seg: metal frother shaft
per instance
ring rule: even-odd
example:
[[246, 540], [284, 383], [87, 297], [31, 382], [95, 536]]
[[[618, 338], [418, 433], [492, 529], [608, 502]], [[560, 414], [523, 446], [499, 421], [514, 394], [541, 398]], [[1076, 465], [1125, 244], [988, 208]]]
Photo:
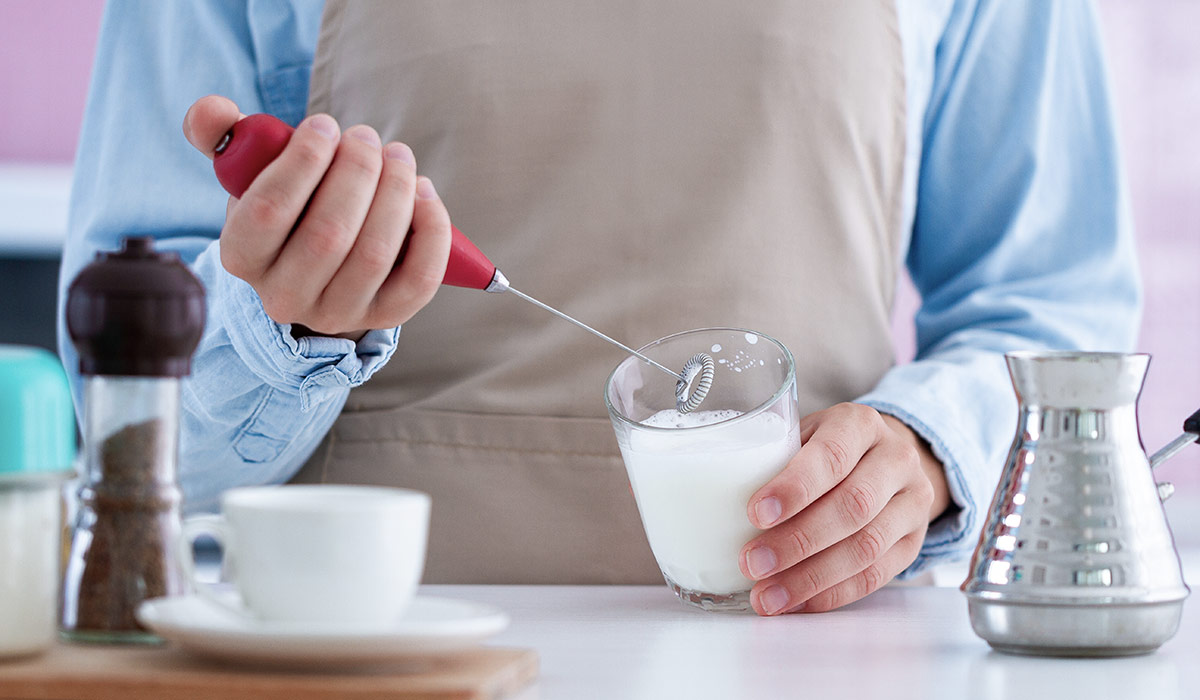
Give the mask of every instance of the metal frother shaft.
[[[698, 353], [689, 359], [682, 372], [678, 374], [659, 363], [597, 330], [554, 308], [512, 287], [503, 273], [496, 269], [491, 283], [484, 290], [491, 293], [509, 292], [585, 330], [677, 379], [676, 392], [677, 409], [682, 413], [687, 413], [696, 408], [703, 400], [709, 391], [715, 371], [715, 365], [712, 357], [705, 353]], [[694, 391], [688, 392], [691, 383], [699, 377]]]

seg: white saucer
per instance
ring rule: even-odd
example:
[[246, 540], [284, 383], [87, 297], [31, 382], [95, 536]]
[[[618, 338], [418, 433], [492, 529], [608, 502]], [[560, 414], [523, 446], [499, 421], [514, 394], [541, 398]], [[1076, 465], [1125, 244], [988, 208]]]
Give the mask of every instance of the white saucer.
[[[461, 600], [416, 596], [401, 620], [383, 629], [360, 630], [296, 623], [269, 623], [235, 613], [195, 595], [146, 600], [137, 611], [138, 620], [163, 638], [197, 654], [229, 661], [290, 665], [311, 664], [326, 666], [362, 665], [440, 655], [464, 650], [503, 630], [508, 624], [508, 615], [493, 606]], [[237, 593], [229, 592], [230, 603], [239, 604]]]

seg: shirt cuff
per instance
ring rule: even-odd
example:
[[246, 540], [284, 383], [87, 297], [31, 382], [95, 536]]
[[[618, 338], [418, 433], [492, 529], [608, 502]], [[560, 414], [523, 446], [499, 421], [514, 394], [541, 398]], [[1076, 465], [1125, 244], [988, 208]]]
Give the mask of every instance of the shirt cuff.
[[322, 402], [340, 398], [349, 389], [363, 384], [390, 359], [396, 348], [400, 328], [372, 330], [356, 343], [348, 339], [316, 336], [292, 337], [290, 324], [277, 323], [266, 314], [257, 292], [247, 283], [222, 270], [218, 275], [218, 288], [210, 297], [210, 304], [224, 306], [213, 310], [226, 320], [225, 329], [235, 350], [252, 372], [268, 385], [285, 392], [299, 395], [301, 411], [306, 413]]

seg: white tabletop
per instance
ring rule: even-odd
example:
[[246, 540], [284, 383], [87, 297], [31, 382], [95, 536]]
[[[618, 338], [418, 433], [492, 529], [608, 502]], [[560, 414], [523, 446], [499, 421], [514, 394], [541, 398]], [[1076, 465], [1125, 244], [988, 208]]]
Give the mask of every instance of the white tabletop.
[[969, 629], [965, 597], [952, 587], [890, 587], [842, 610], [818, 615], [794, 615], [765, 619], [752, 615], [707, 613], [682, 606], [665, 587], [514, 586], [425, 586], [420, 593], [496, 604], [511, 615], [511, 626], [490, 643], [536, 649], [541, 659], [540, 679], [518, 696], [520, 700], [608, 698], [630, 700], [645, 698], [733, 699], [788, 698], [986, 699], [1083, 698], [1087, 700], [1149, 698], [1168, 700], [1200, 697], [1200, 614], [1195, 603], [1187, 604], [1179, 633], [1153, 654], [1130, 658], [1093, 660], [1019, 657], [994, 652]]

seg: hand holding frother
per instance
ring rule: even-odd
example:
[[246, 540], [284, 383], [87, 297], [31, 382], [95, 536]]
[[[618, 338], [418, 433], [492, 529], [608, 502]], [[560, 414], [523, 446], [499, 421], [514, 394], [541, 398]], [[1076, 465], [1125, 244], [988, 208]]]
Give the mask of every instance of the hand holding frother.
[[[441, 283], [495, 293], [509, 292], [572, 323], [669, 374], [676, 379], [676, 407], [681, 413], [691, 411], [701, 403], [708, 392], [715, 371], [712, 357], [700, 352], [688, 360], [682, 371], [677, 373], [589, 326], [511, 287], [507, 279], [481, 251], [455, 227], [451, 226], [450, 257]], [[223, 187], [235, 197], [241, 197], [264, 169], [283, 153], [295, 130], [280, 120], [265, 114], [256, 114], [241, 119], [222, 137], [213, 150], [214, 168]], [[401, 265], [407, 257], [411, 237], [407, 235], [397, 257], [396, 265]], [[414, 209], [413, 215], [414, 223], [418, 214]]]

